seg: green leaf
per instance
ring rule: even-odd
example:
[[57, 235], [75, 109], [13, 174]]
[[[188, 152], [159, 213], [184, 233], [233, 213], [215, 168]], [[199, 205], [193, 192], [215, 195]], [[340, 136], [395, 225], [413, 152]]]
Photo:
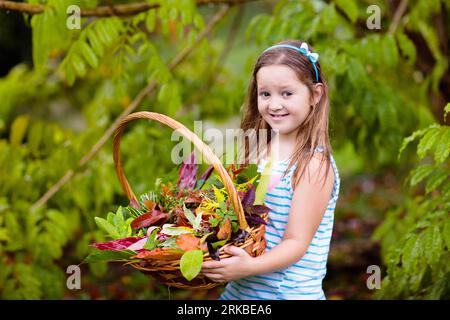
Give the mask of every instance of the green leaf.
[[442, 126], [440, 129], [440, 134], [441, 138], [437, 141], [436, 146], [434, 157], [436, 162], [438, 163], [442, 163], [446, 160], [450, 153], [450, 127], [446, 126]]
[[349, 58], [348, 65], [348, 76], [350, 81], [352, 85], [356, 87], [360, 87], [362, 83], [364, 84], [366, 80], [366, 72], [363, 65], [360, 61], [360, 60], [353, 58]]
[[402, 262], [402, 264], [404, 268], [407, 273], [411, 273], [413, 270], [414, 266], [417, 262], [417, 261], [420, 256], [420, 244], [416, 235], [412, 235], [406, 242], [403, 249]]
[[424, 165], [421, 165], [415, 169], [411, 171], [410, 176], [410, 186], [412, 187], [416, 185], [432, 173], [435, 168], [435, 166], [433, 165], [428, 164]]
[[119, 233], [113, 225], [104, 219], [99, 217], [94, 217], [95, 221], [98, 227], [106, 232], [114, 239], [118, 239], [120, 238], [120, 234]]
[[17, 146], [21, 144], [26, 132], [29, 122], [29, 117], [25, 115], [21, 115], [23, 116], [18, 116], [14, 121], [11, 126], [10, 137], [10, 141], [11, 145], [15, 145]]
[[151, 32], [155, 30], [156, 22], [156, 10], [151, 10], [147, 11], [147, 14], [145, 22], [146, 27], [149, 32]]
[[450, 250], [450, 218], [447, 218], [444, 223], [443, 229], [442, 233], [444, 242], [448, 250]]
[[355, 0], [336, 0], [335, 2], [338, 8], [339, 7], [351, 21], [352, 23], [356, 22], [356, 21], [358, 17], [358, 8], [357, 4]]
[[86, 35], [93, 50], [97, 56], [103, 56], [104, 52], [103, 46], [100, 41], [94, 29], [91, 28], [86, 31]]
[[195, 230], [191, 228], [185, 227], [174, 227], [174, 226], [169, 224], [165, 224], [162, 228], [161, 233], [171, 236], [177, 236], [183, 234], [194, 234], [195, 232]]
[[422, 249], [426, 259], [428, 263], [431, 267], [435, 267], [442, 253], [442, 239], [439, 228], [436, 224], [434, 227], [431, 227], [421, 234]]
[[83, 78], [86, 74], [86, 67], [82, 59], [75, 53], [74, 52], [71, 56], [71, 61], [74, 68], [79, 77]]
[[98, 59], [96, 55], [92, 49], [86, 42], [80, 41], [79, 42], [79, 47], [82, 54], [85, 59], [89, 64], [92, 68], [97, 68], [99, 63]]
[[398, 42], [399, 47], [403, 55], [406, 56], [407, 60], [408, 63], [412, 64], [415, 62], [416, 58], [416, 48], [413, 42], [402, 32], [397, 32], [396, 34], [396, 38]]
[[217, 249], [217, 247], [220, 247], [224, 245], [228, 242], [228, 239], [224, 239], [224, 240], [217, 241], [213, 243], [212, 244], [213, 249]]
[[125, 261], [130, 259], [130, 257], [136, 254], [135, 252], [130, 250], [124, 251], [116, 251], [102, 250], [98, 250], [90, 254], [84, 259], [82, 263], [95, 263], [99, 262], [118, 261]]
[[447, 103], [447, 104], [444, 109], [444, 122], [446, 121], [446, 117], [449, 112], [450, 114], [450, 103]]
[[392, 34], [388, 34], [383, 37], [382, 38], [381, 44], [382, 56], [384, 63], [388, 66], [395, 67], [398, 63], [398, 52], [397, 45], [395, 41], [394, 37]]
[[195, 216], [190, 209], [186, 208], [184, 204], [183, 205], [183, 210], [186, 217], [191, 224], [196, 230], [197, 228], [195, 226], [196, 221], [196, 217]]
[[436, 140], [439, 136], [440, 132], [439, 127], [430, 127], [420, 141], [417, 148], [417, 153], [418, 155], [421, 159], [425, 157], [427, 151], [431, 149], [435, 144]]
[[96, 25], [96, 30], [102, 43], [107, 46], [111, 45], [113, 41], [113, 40], [111, 33], [110, 35], [111, 29], [110, 27], [106, 25], [105, 20], [99, 20]]
[[180, 260], [180, 270], [183, 276], [189, 281], [193, 279], [200, 273], [203, 261], [203, 250], [191, 250], [184, 253]]
[[151, 233], [149, 236], [147, 241], [145, 245], [144, 244], [144, 249], [150, 250], [150, 251], [156, 248], [156, 247], [159, 242], [156, 238], [157, 234], [157, 233], [159, 230], [159, 228], [155, 228]]
[[448, 177], [449, 176], [447, 172], [443, 171], [437, 171], [439, 172], [435, 172], [428, 178], [425, 189], [426, 194], [434, 190], [445, 181]]
[[[398, 159], [400, 159], [400, 157], [403, 151], [406, 147], [406, 146], [417, 138], [422, 136], [427, 132], [428, 128], [423, 128], [425, 129], [418, 130], [414, 132], [409, 136], [408, 137], [403, 139], [401, 147], [398, 154]], [[436, 125], [431, 125], [434, 126]]]

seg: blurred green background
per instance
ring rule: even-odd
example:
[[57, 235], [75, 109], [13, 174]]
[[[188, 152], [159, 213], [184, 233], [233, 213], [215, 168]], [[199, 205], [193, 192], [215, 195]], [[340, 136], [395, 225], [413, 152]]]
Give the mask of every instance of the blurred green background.
[[[263, 49], [283, 39], [301, 39], [311, 44], [318, 53], [330, 89], [331, 103], [330, 133], [333, 150], [342, 180], [324, 289], [328, 299], [448, 299], [450, 295], [450, 165], [450, 131], [445, 114], [450, 111], [450, 74], [448, 70], [450, 19], [450, 3], [442, 0], [392, 1], [261, 1], [239, 0], [219, 1], [172, 0], [139, 2], [138, 10], [128, 11], [134, 1], [60, 0], [29, 0], [19, 8], [12, 3], [0, 0], [0, 299], [216, 299], [223, 288], [206, 291], [168, 289], [133, 269], [116, 264], [81, 265], [81, 290], [68, 290], [66, 268], [80, 263], [89, 252], [89, 243], [106, 240], [96, 229], [93, 216], [104, 216], [126, 202], [113, 167], [111, 130], [118, 118], [130, 112], [146, 110], [167, 114], [193, 129], [194, 120], [202, 120], [211, 127], [237, 127], [248, 82], [254, 62]], [[173, 169], [171, 130], [158, 124], [141, 121], [130, 126], [122, 140], [121, 153], [128, 179], [137, 195], [153, 187], [154, 180]], [[83, 9], [79, 29], [67, 28], [74, 16], [66, 11], [73, 3]], [[373, 280], [367, 270], [372, 264], [380, 267], [382, 281], [380, 290], [368, 287]]]

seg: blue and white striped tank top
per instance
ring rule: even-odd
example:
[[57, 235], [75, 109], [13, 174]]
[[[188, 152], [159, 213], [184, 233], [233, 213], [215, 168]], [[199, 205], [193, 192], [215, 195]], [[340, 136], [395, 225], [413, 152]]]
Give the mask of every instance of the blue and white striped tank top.
[[[219, 300], [260, 300], [264, 299], [277, 300], [326, 300], [322, 287], [322, 282], [326, 274], [326, 267], [334, 220], [334, 212], [339, 193], [340, 181], [337, 167], [333, 157], [331, 155], [331, 162], [335, 177], [333, 189], [325, 214], [304, 256], [298, 261], [285, 269], [261, 275], [257, 275], [229, 282]], [[277, 182], [277, 178], [283, 174], [288, 165], [288, 161], [279, 161], [273, 163], [272, 174], [272, 181], [275, 180], [276, 186], [270, 185], [265, 198], [265, 203], [270, 209], [265, 234], [266, 252], [281, 242], [286, 225], [293, 195], [293, 189], [291, 184], [292, 176], [296, 166], [292, 166], [284, 177]], [[263, 159], [258, 166], [258, 172], [263, 172], [268, 159]]]

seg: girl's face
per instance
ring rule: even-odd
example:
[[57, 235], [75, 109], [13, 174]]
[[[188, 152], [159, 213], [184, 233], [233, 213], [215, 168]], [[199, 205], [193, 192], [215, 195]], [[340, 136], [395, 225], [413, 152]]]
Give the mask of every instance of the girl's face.
[[298, 128], [304, 121], [310, 112], [312, 103], [308, 87], [299, 80], [293, 70], [287, 66], [283, 65], [270, 65], [260, 68], [256, 75], [258, 100], [258, 110], [263, 118], [274, 130], [278, 129], [281, 136], [286, 135], [296, 134]]

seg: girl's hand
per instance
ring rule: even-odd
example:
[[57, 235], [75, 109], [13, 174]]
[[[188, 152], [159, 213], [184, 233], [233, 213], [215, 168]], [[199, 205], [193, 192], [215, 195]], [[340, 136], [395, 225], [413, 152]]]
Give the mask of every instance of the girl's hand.
[[202, 264], [202, 268], [201, 272], [206, 276], [215, 282], [226, 282], [246, 277], [251, 275], [251, 267], [253, 259], [244, 249], [233, 246], [225, 248], [225, 252], [233, 256], [219, 261], [207, 261]]

